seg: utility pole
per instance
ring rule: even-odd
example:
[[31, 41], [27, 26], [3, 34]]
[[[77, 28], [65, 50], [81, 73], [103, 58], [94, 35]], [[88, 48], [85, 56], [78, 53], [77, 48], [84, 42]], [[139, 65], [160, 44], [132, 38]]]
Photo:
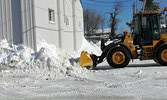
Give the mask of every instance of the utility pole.
[[133, 8], [133, 18], [135, 15], [135, 3], [134, 1]]
[[141, 12], [145, 12], [146, 0], [143, 0], [143, 11]]
[[135, 25], [134, 27], [135, 24], [135, 3], [134, 1], [133, 8], [133, 21], [132, 19], [133, 27], [132, 25], [133, 28], [133, 32], [134, 30]]
[[136, 0], [136, 13], [138, 13], [138, 4], [139, 0]]

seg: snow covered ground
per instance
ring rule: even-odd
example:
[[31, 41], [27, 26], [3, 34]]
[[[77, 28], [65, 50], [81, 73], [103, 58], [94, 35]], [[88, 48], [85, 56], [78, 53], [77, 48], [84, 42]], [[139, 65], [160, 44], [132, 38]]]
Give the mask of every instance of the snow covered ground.
[[167, 66], [161, 66], [153, 61], [141, 61], [135, 60], [132, 64], [132, 61], [126, 68], [118, 69], [114, 69], [109, 66], [106, 61], [98, 66], [95, 70], [90, 71], [85, 69], [81, 69], [77, 62], [78, 61], [77, 57], [80, 51], [84, 50], [92, 52], [100, 53], [99, 48], [97, 51], [95, 44], [88, 43], [84, 40], [81, 50], [74, 54], [69, 54], [63, 51], [58, 49], [52, 45], [46, 44], [44, 40], [39, 43], [41, 50], [37, 52], [34, 51], [21, 45], [9, 47], [5, 40], [0, 43], [0, 95], [2, 100], [6, 99], [15, 100], [23, 99], [42, 100], [47, 100], [45, 99], [54, 100], [91, 100], [130, 100], [167, 100]]

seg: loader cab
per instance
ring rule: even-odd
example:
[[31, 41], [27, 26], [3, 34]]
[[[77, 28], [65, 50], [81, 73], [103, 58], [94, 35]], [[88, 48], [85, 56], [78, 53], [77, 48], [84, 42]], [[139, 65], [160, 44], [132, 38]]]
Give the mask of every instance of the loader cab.
[[134, 44], [137, 45], [145, 46], [149, 45], [153, 45], [153, 40], [159, 40], [161, 38], [160, 29], [160, 18], [161, 12], [146, 12], [142, 13], [138, 13], [135, 18], [135, 22], [134, 35]]

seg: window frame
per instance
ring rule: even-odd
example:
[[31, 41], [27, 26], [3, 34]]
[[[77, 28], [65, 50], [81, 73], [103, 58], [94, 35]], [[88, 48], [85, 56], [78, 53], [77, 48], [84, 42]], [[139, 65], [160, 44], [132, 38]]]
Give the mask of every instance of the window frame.
[[49, 16], [48, 20], [49, 18], [49, 23], [50, 23], [54, 24], [55, 22], [55, 11], [53, 9], [49, 8], [48, 9], [48, 18]]

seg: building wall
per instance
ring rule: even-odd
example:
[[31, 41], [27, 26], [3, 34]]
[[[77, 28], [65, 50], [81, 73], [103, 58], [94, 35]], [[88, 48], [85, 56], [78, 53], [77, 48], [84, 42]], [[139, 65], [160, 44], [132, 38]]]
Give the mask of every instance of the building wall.
[[84, 36], [84, 24], [83, 20], [84, 22], [83, 15], [83, 10], [82, 6], [80, 2], [80, 0], [76, 0], [74, 7], [75, 7], [75, 15], [76, 19], [75, 26], [76, 28], [75, 29], [76, 33], [75, 31], [76, 35], [75, 38], [76, 36], [76, 50], [79, 50], [80, 49], [82, 44], [82, 40]]
[[8, 39], [7, 40], [11, 45], [13, 42], [13, 36], [12, 21], [12, 17], [11, 4], [10, 0], [0, 0], [0, 40], [4, 39]]
[[[83, 10], [79, 0], [0, 0], [0, 40], [1, 40], [6, 38], [12, 45], [12, 43], [16, 44], [21, 43], [36, 50], [40, 50], [37, 46], [38, 42], [44, 39], [47, 43], [56, 45], [58, 47], [70, 52], [74, 51], [79, 49], [82, 43], [82, 39], [84, 34], [83, 31]], [[54, 10], [54, 21], [49, 21], [49, 14], [50, 10]]]
[[[37, 43], [43, 39], [48, 43], [53, 44], [57, 46], [59, 45], [59, 41], [58, 34], [59, 36], [58, 27], [58, 19], [56, 19], [57, 17], [57, 7], [56, 3], [57, 5], [57, 0], [49, 0], [49, 3], [48, 0], [34, 0], [34, 5], [35, 15], [34, 13], [35, 19], [35, 23], [36, 37]], [[55, 12], [55, 23], [50, 23], [49, 20], [49, 15], [48, 11], [49, 9], [53, 9]], [[39, 49], [38, 47], [37, 50]]]
[[[35, 0], [35, 4], [34, 2], [35, 7], [35, 11], [36, 27], [37, 42], [43, 39], [49, 43], [56, 45], [58, 47], [70, 52], [79, 49], [82, 43], [83, 34], [83, 10], [79, 0], [78, 0], [74, 2], [74, 0], [50, 0], [50, 2], [47, 1], [49, 0]], [[55, 15], [55, 19], [54, 23], [50, 23], [49, 20], [48, 9], [50, 9], [54, 10]], [[77, 25], [81, 24], [80, 25], [80, 26]], [[78, 18], [73, 18], [76, 17]], [[78, 10], [75, 10], [76, 9]]]
[[25, 45], [34, 49], [36, 49], [36, 44], [34, 36], [35, 35], [34, 28], [33, 8], [33, 0], [0, 0], [0, 40], [5, 39], [11, 44], [16, 44], [23, 43]]
[[22, 30], [22, 36], [23, 44], [34, 49], [36, 49], [36, 40], [35, 36], [36, 38], [35, 29], [35, 22], [34, 13], [34, 9], [33, 4], [34, 6], [34, 0], [20, 0], [21, 8], [21, 14]]
[[61, 0], [63, 1], [62, 6], [61, 10], [62, 8], [63, 10], [63, 19], [62, 24], [64, 28], [63, 31], [64, 31], [62, 35], [62, 41], [63, 39], [62, 44], [62, 48], [69, 49], [69, 51], [74, 51], [75, 49], [74, 41], [75, 37], [74, 38], [74, 33], [73, 26], [74, 28], [73, 24], [74, 26], [73, 21], [73, 6], [72, 8], [73, 4], [72, 5], [73, 1], [74, 0]]

